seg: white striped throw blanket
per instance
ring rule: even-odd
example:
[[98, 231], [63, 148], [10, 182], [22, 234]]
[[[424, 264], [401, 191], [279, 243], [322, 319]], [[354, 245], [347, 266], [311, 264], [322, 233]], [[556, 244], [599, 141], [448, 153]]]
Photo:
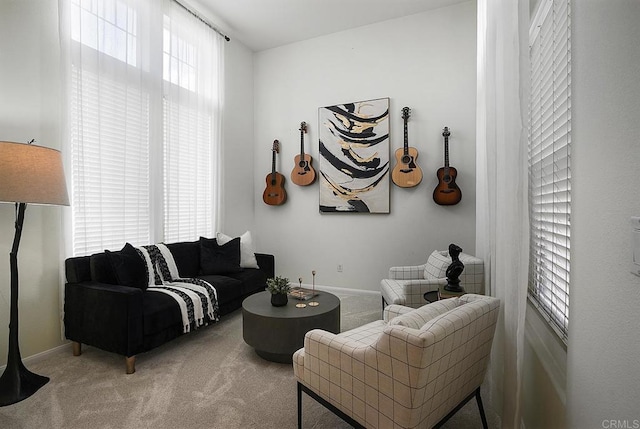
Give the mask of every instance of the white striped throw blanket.
[[173, 256], [167, 246], [161, 243], [161, 244], [136, 247], [136, 250], [145, 262], [147, 270], [148, 284], [147, 292], [163, 293], [172, 297], [180, 307], [184, 329], [184, 333], [202, 326], [219, 321], [219, 309], [216, 289], [209, 283], [203, 280], [195, 278], [180, 278]]

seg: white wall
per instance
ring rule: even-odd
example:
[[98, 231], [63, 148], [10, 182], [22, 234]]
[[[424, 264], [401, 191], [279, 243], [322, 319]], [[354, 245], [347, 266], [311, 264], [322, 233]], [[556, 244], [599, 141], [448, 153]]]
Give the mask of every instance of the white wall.
[[[254, 179], [253, 132], [253, 53], [243, 45], [232, 40], [225, 44], [225, 100], [223, 130], [223, 196], [221, 230], [230, 235], [238, 235], [244, 233], [248, 229], [253, 229], [254, 210], [255, 202], [253, 196]], [[260, 245], [260, 241], [255, 244]]]
[[[254, 191], [256, 231], [265, 249], [276, 254], [277, 273], [296, 281], [302, 275], [304, 283], [311, 283], [311, 270], [317, 270], [316, 284], [321, 285], [378, 291], [380, 279], [386, 277], [390, 266], [424, 263], [428, 254], [435, 249], [444, 249], [453, 241], [472, 254], [475, 244], [475, 150], [476, 14], [475, 1], [358, 28], [257, 53], [254, 60], [255, 70], [255, 187]], [[306, 150], [314, 159], [314, 166], [318, 170], [318, 107], [372, 99], [390, 97], [391, 153], [403, 145], [402, 106], [413, 109], [409, 121], [409, 143], [420, 151], [418, 162], [424, 172], [424, 179], [417, 188], [404, 189], [391, 185], [390, 214], [358, 214], [318, 213], [318, 182], [308, 187], [298, 187], [288, 179], [300, 147], [299, 122], [306, 121], [309, 125], [305, 138]], [[458, 169], [458, 183], [463, 193], [462, 201], [458, 206], [442, 207], [433, 202], [432, 193], [437, 181], [435, 172], [443, 163], [442, 128], [449, 125], [452, 134], [450, 140], [451, 164]], [[281, 206], [268, 206], [262, 202], [265, 178], [271, 171], [271, 147], [274, 139], [280, 140], [281, 149], [276, 168], [286, 177], [287, 202]], [[337, 273], [337, 264], [343, 264], [344, 272]]]
[[630, 251], [630, 216], [640, 216], [640, 180], [638, 176], [640, 161], [640, 50], [637, 45], [640, 38], [640, 2], [633, 0], [602, 1], [598, 0], [581, 0], [572, 2], [573, 117], [572, 180], [572, 279], [568, 356], [568, 421], [571, 428], [604, 428], [603, 420], [619, 420], [640, 425], [640, 278], [629, 273]]

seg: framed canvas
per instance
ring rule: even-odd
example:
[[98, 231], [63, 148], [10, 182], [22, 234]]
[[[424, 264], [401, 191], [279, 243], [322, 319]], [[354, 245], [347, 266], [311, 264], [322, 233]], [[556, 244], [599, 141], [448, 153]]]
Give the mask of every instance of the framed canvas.
[[389, 97], [372, 100], [328, 106], [319, 108], [319, 147], [320, 185], [319, 206], [320, 212], [371, 213], [389, 213]]

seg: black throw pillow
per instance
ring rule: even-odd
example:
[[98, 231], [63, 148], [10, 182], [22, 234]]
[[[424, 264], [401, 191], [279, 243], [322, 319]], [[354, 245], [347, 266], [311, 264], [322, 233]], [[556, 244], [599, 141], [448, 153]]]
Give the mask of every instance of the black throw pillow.
[[126, 243], [122, 250], [118, 252], [105, 251], [117, 280], [118, 284], [126, 286], [135, 287], [145, 290], [148, 286], [148, 279], [146, 265], [142, 258], [131, 244]]
[[240, 264], [240, 238], [238, 237], [231, 240], [223, 245], [219, 245], [216, 239], [208, 239], [200, 236], [200, 261], [201, 273], [207, 275], [236, 273], [242, 271]]

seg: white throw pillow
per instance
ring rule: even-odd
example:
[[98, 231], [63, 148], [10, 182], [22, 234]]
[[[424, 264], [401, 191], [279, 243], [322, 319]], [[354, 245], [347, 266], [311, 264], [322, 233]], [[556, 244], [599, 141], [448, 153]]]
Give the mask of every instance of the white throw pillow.
[[[250, 231], [247, 231], [240, 236], [240, 266], [243, 268], [253, 268], [258, 269], [259, 267], [255, 255], [255, 251]], [[216, 239], [219, 245], [223, 245], [225, 244], [234, 238], [219, 232], [216, 235]]]
[[448, 267], [452, 262], [452, 261], [447, 251], [441, 251], [435, 250], [429, 257], [426, 264], [424, 271], [424, 279], [435, 279], [446, 278], [446, 271]]

